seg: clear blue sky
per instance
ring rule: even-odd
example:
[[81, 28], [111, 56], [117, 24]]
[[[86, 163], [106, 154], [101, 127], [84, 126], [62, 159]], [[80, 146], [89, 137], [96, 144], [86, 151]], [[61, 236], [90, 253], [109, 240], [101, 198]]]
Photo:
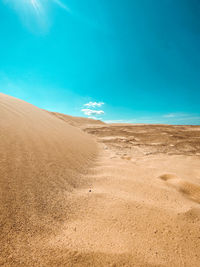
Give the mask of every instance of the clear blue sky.
[[[200, 124], [200, 0], [194, 0], [35, 0], [0, 0], [0, 91], [21, 98], [42, 108], [78, 116], [95, 116], [106, 121], [144, 122], [152, 123]], [[106, 103], [98, 106], [83, 106], [90, 101]], [[96, 114], [86, 110], [97, 110]]]

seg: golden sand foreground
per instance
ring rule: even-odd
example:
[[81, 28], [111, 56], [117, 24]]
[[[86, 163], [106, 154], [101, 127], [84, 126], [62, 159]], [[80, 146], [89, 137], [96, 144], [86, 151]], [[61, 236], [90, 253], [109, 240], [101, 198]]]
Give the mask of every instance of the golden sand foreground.
[[146, 266], [164, 266], [185, 267], [200, 266], [200, 126], [138, 125], [119, 124], [115, 125], [105, 124], [101, 122], [83, 118], [74, 118], [63, 114], [47, 112], [25, 102], [0, 93], [0, 266]]

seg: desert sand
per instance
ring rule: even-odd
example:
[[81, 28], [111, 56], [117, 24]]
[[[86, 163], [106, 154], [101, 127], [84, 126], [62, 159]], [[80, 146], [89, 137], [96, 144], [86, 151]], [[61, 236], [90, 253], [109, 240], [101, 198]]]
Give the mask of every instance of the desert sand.
[[116, 124], [106, 124], [101, 122], [83, 118], [76, 118], [58, 113], [45, 111], [23, 101], [0, 93], [0, 266], [7, 266], [140, 266], [164, 266], [185, 267], [200, 266], [200, 126], [140, 125]]

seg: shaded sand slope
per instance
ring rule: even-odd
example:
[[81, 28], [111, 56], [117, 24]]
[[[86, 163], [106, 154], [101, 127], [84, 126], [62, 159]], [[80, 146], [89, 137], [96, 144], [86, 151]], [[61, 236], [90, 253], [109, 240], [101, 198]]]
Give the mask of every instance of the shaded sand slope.
[[33, 237], [39, 235], [43, 236], [54, 231], [59, 226], [62, 221], [66, 221], [70, 217], [71, 209], [68, 192], [84, 183], [82, 177], [86, 172], [97, 152], [97, 148], [95, 142], [86, 134], [40, 109], [32, 105], [25, 102], [0, 93], [0, 203], [0, 241], [1, 259], [0, 263], [9, 266], [13, 263], [19, 266], [20, 261], [17, 261], [17, 257], [15, 253], [23, 255], [23, 249], [28, 246]]

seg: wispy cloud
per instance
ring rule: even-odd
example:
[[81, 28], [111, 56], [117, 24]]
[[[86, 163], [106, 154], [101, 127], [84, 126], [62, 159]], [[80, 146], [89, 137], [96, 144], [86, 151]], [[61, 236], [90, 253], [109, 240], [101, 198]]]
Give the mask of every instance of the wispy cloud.
[[90, 101], [89, 103], [84, 104], [84, 106], [89, 107], [95, 108], [96, 107], [100, 107], [105, 104], [103, 103], [105, 102], [94, 102]]
[[182, 125], [200, 125], [200, 114], [184, 113], [179, 112], [175, 113], [172, 113], [161, 115], [144, 116], [138, 117], [138, 116], [132, 119], [128, 119], [112, 120], [108, 120], [104, 122], [111, 123], [137, 123], [156, 124], [163, 124]]
[[80, 110], [86, 115], [88, 116], [95, 115], [100, 115], [104, 114], [104, 111], [103, 110], [99, 110], [85, 109]]
[[163, 115], [164, 118], [172, 118], [176, 117], [176, 114], [172, 113], [167, 114]]
[[88, 118], [96, 120], [102, 120], [102, 118], [101, 117], [89, 116]]

